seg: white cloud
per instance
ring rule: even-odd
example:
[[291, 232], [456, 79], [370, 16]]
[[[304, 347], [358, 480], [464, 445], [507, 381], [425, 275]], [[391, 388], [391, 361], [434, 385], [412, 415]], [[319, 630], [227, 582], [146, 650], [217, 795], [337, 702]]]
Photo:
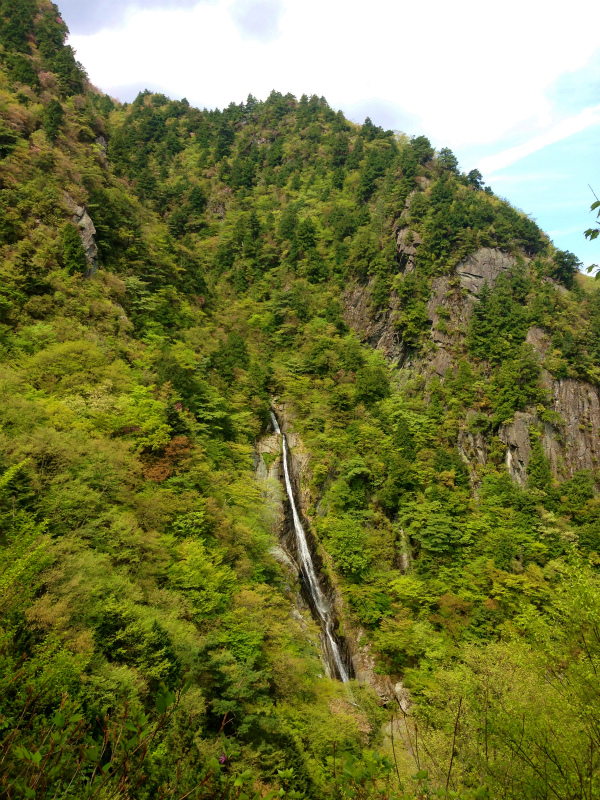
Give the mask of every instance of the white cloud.
[[281, 0], [236, 0], [230, 8], [230, 12], [241, 33], [249, 38], [265, 43], [275, 40], [280, 35], [279, 20], [282, 10]]
[[501, 174], [491, 176], [495, 185], [499, 183], [509, 185], [538, 182], [552, 180], [560, 180], [568, 178], [568, 175], [555, 172], [527, 172], [519, 174]]
[[600, 123], [600, 104], [594, 107], [585, 109], [578, 114], [561, 121], [543, 133], [530, 139], [522, 144], [484, 158], [480, 160], [478, 167], [484, 174], [488, 174], [490, 180], [496, 179], [490, 173], [505, 168], [545, 147], [570, 137], [590, 127]]
[[548, 235], [552, 238], [557, 237], [567, 236], [573, 234], [582, 234], [581, 225], [576, 225], [565, 229], [557, 230], [547, 231]]
[[104, 28], [113, 28], [123, 23], [131, 13], [142, 8], [191, 8], [202, 2], [212, 0], [101, 0], [101, 2], [85, 2], [85, 0], [60, 0], [58, 4], [62, 15], [73, 34], [89, 34]]
[[597, 31], [600, 26], [600, 6], [590, 0], [574, 0], [559, 14], [552, 14], [536, 0], [507, 0], [500, 6], [473, 0], [432, 0], [427, 4], [389, 0], [370, 0], [368, 4], [349, 0], [282, 0], [275, 27], [262, 36], [261, 20], [252, 18], [252, 3], [240, 29], [239, 0], [201, 4], [190, 10], [148, 10], [132, 14], [120, 30], [104, 30], [89, 36], [74, 36], [71, 40], [94, 82], [104, 89], [141, 82], [164, 86], [198, 104], [222, 107], [245, 98], [249, 92], [264, 99], [273, 87], [283, 92], [324, 95], [336, 109], [365, 106], [375, 98], [386, 106], [389, 115], [400, 122], [419, 119], [419, 128], [408, 132], [423, 132], [439, 144], [457, 147], [478, 143], [493, 143], [517, 128], [535, 134], [550, 125], [553, 110], [544, 93], [560, 75], [582, 67], [598, 47]]

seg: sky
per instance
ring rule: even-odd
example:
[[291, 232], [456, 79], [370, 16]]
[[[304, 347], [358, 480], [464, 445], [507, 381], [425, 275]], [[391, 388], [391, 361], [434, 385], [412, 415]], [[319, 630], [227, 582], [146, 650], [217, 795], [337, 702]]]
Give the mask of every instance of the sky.
[[600, 7], [596, 0], [577, 0], [553, 5], [539, 0], [505, 0], [500, 5], [474, 0], [431, 0], [427, 3], [401, 0], [130, 0], [59, 0], [59, 7], [71, 31], [70, 40], [94, 84], [114, 97], [130, 102], [141, 89], [159, 90], [174, 98], [186, 97], [194, 106], [214, 108], [245, 100], [250, 93], [264, 100], [273, 88], [283, 93], [325, 96], [330, 105], [358, 123], [368, 116], [377, 124], [413, 135], [427, 135], [437, 148], [448, 146], [456, 153], [464, 172], [477, 167], [494, 191], [533, 217], [560, 248], [572, 251], [587, 265], [600, 262], [600, 239], [588, 243], [582, 232], [595, 222], [589, 207], [600, 192], [600, 162], [597, 156], [600, 133]]

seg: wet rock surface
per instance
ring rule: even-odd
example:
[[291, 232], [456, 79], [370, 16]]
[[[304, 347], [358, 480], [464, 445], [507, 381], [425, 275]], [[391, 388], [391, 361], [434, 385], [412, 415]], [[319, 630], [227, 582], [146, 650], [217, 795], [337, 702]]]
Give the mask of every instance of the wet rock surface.
[[[273, 404], [277, 417], [273, 424], [278, 424], [287, 444], [287, 466], [293, 499], [282, 489], [285, 484], [285, 467], [282, 447], [284, 443], [279, 433], [267, 433], [255, 443], [255, 472], [258, 479], [263, 481], [264, 495], [272, 510], [272, 530], [278, 537], [280, 544], [272, 548], [271, 555], [280, 563], [287, 578], [286, 590], [295, 607], [292, 617], [296, 620], [299, 613], [308, 626], [307, 613], [312, 615], [311, 625], [321, 624], [321, 656], [329, 675], [345, 681], [354, 676], [348, 643], [336, 631], [339, 625], [340, 611], [339, 597], [330, 579], [331, 567], [327, 554], [320, 546], [311, 528], [307, 512], [310, 501], [310, 487], [309, 454], [292, 427], [287, 409], [283, 404]], [[295, 527], [293, 505], [300, 519], [300, 527]], [[300, 545], [300, 539], [307, 541]]]
[[[347, 613], [341, 597], [335, 586], [333, 569], [327, 554], [312, 535], [308, 511], [312, 500], [310, 492], [310, 456], [300, 437], [294, 430], [293, 419], [289, 410], [284, 404], [274, 403], [281, 430], [287, 437], [289, 449], [289, 465], [298, 509], [307, 524], [305, 529], [312, 541], [313, 557], [321, 576], [327, 575], [324, 587], [337, 619], [342, 622], [343, 636], [340, 640], [346, 662], [352, 666], [352, 673], [359, 683], [369, 684], [384, 703], [391, 702], [395, 695], [395, 682], [388, 676], [377, 674], [375, 658], [361, 628], [355, 627]], [[280, 492], [281, 500], [276, 513], [275, 526], [280, 536], [280, 545], [271, 552], [287, 574], [294, 606], [292, 615], [296, 622], [299, 614], [305, 625], [314, 626], [314, 621], [307, 618], [308, 604], [299, 590], [297, 559], [295, 555], [289, 520], [285, 513], [285, 499]], [[279, 437], [268, 433], [257, 441], [255, 462], [257, 477], [270, 482], [281, 479], [282, 463], [279, 457], [280, 449]]]
[[530, 427], [538, 423], [538, 418], [532, 413], [516, 412], [512, 423], [500, 427], [498, 436], [501, 442], [506, 445], [506, 467], [513, 481], [525, 488], [527, 480], [527, 469], [531, 452]]

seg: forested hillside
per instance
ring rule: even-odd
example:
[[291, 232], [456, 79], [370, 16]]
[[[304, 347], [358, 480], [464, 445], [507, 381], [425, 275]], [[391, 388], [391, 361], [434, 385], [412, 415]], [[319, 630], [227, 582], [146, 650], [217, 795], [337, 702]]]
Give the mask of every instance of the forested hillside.
[[[94, 89], [69, 45], [58, 8], [45, 0], [0, 0], [0, 787], [6, 798], [426, 798], [597, 798], [600, 791], [600, 498], [600, 292], [570, 253], [559, 251], [532, 220], [485, 187], [476, 169], [465, 176], [450, 149], [433, 150], [429, 140], [350, 122], [322, 98], [279, 94], [207, 112], [147, 91], [124, 105]], [[279, 539], [290, 525], [278, 439], [272, 436], [271, 409], [289, 438], [297, 501], [333, 605], [352, 680], [347, 685], [329, 677], [321, 658], [318, 629]]]

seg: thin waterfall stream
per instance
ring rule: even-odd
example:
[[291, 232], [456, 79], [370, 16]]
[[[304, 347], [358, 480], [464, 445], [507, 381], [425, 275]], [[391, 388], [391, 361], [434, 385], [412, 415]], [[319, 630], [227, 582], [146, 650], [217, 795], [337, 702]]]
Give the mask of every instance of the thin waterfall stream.
[[271, 418], [275, 432], [281, 437], [283, 452], [282, 456], [284, 471], [285, 487], [292, 513], [295, 539], [301, 574], [306, 590], [309, 594], [324, 635], [324, 644], [329, 657], [330, 667], [334, 666], [338, 678], [346, 684], [349, 680], [349, 673], [343, 659], [340, 647], [334, 632], [334, 621], [331, 605], [323, 591], [315, 569], [307, 538], [296, 507], [290, 476], [288, 462], [289, 458], [287, 440], [280, 428], [275, 414], [271, 411]]

